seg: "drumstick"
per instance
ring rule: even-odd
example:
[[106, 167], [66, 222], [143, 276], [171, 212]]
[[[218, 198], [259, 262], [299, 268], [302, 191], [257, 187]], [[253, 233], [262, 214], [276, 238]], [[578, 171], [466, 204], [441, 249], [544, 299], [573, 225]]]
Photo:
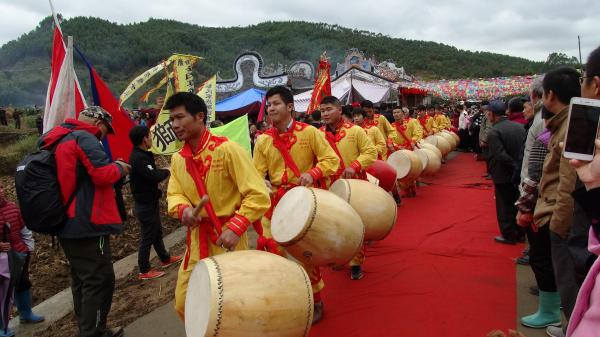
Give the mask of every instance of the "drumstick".
[[199, 203], [193, 210], [193, 216], [197, 218], [200, 212], [204, 207], [209, 200], [209, 199], [208, 195], [204, 195], [201, 199]]

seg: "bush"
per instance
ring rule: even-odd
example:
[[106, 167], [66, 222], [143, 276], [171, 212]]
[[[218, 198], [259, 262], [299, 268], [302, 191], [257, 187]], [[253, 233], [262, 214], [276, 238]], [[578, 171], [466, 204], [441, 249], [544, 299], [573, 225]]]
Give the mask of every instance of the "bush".
[[7, 146], [2, 147], [0, 150], [0, 174], [14, 174], [15, 169], [17, 164], [28, 154], [33, 152], [36, 150], [37, 142], [39, 137], [36, 135], [30, 135], [18, 141]]

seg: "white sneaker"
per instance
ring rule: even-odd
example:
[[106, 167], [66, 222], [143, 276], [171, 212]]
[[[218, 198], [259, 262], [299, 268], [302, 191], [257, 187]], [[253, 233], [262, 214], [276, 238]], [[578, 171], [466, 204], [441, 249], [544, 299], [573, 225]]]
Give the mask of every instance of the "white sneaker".
[[551, 337], [565, 337], [565, 333], [564, 333], [562, 328], [561, 327], [549, 326], [546, 329], [546, 334]]

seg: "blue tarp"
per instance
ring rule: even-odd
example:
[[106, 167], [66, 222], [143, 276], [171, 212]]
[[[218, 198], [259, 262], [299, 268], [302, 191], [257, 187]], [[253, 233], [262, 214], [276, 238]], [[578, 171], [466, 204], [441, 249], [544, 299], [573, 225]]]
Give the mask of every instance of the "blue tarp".
[[261, 104], [266, 91], [252, 88], [238, 94], [224, 99], [216, 103], [216, 109], [217, 113], [231, 111], [240, 109], [256, 103]]

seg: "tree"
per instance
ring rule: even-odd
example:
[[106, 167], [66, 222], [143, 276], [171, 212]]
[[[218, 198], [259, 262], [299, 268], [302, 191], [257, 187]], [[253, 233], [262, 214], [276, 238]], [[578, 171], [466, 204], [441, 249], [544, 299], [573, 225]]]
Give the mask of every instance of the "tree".
[[576, 67], [580, 64], [577, 58], [573, 56], [569, 58], [566, 54], [562, 53], [552, 52], [548, 57], [545, 63], [545, 68], [548, 70], [561, 66], [569, 66]]

